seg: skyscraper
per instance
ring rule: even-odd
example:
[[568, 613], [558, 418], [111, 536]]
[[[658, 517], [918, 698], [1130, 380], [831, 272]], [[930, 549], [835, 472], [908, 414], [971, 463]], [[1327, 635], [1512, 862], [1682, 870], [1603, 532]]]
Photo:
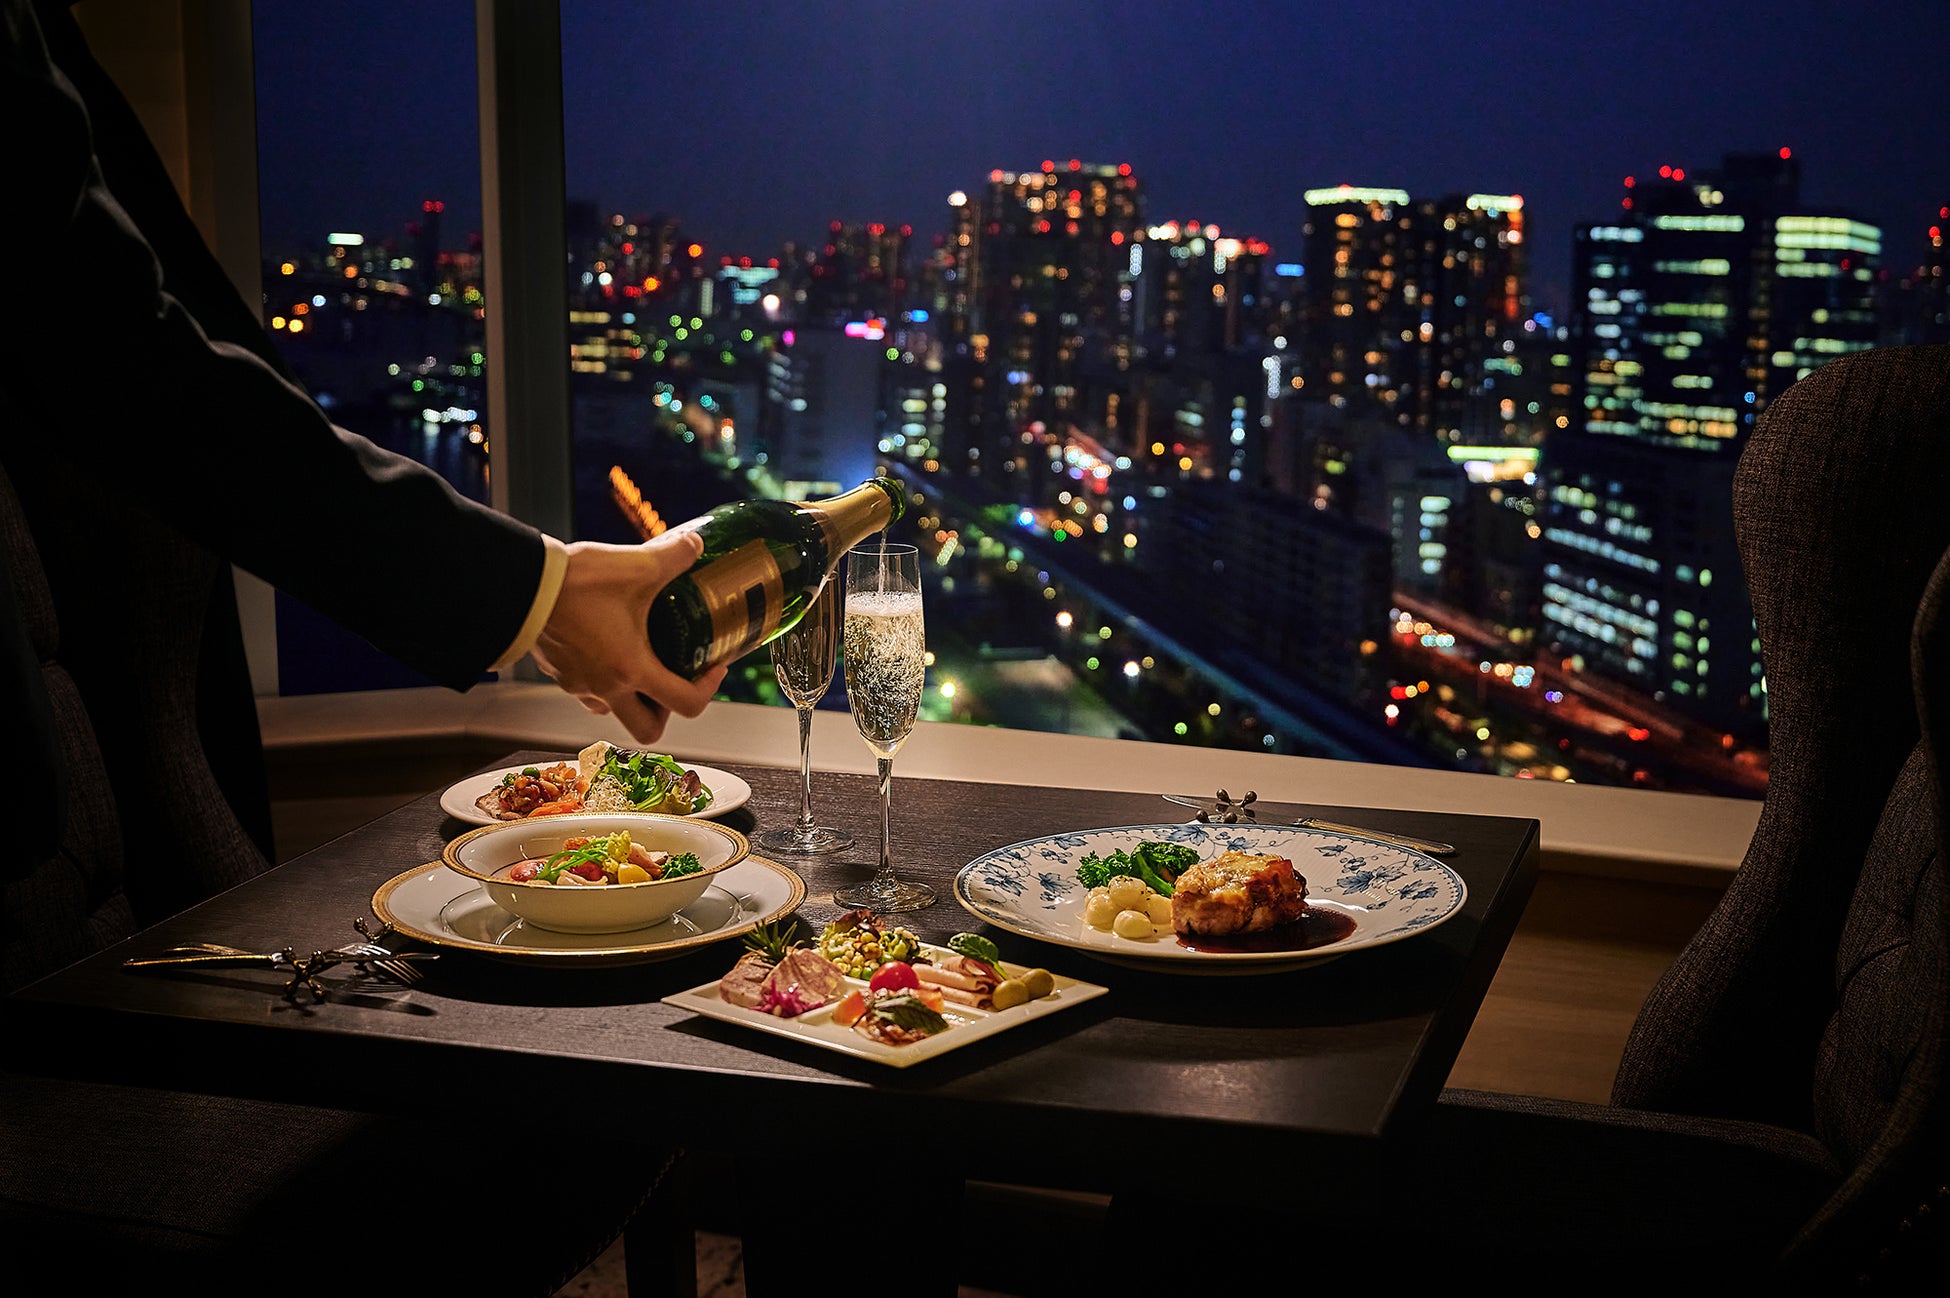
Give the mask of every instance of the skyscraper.
[[1415, 200], [1402, 190], [1343, 187], [1307, 191], [1306, 254], [1298, 351], [1305, 392], [1300, 425], [1312, 459], [1311, 493], [1318, 507], [1337, 509], [1391, 532], [1396, 586], [1470, 606], [1477, 585], [1452, 553], [1451, 529], [1482, 530], [1464, 518], [1482, 494], [1466, 491], [1469, 479], [1503, 473], [1514, 448], [1534, 457], [1541, 419], [1524, 396], [1519, 341], [1528, 325], [1522, 197], [1484, 193]]
[[1022, 434], [1038, 422], [1056, 435], [1073, 424], [1098, 423], [1129, 356], [1131, 305], [1120, 289], [1129, 264], [1129, 248], [1143, 230], [1142, 190], [1129, 165], [1087, 165], [1073, 158], [1064, 166], [1047, 160], [1039, 171], [992, 172], [971, 232], [977, 273], [969, 287], [976, 294], [967, 314], [968, 344], [985, 379], [979, 416], [982, 433], [969, 467], [1000, 485], [1028, 465]]
[[1799, 166], [1785, 148], [1776, 155], [1729, 155], [1718, 170], [1695, 175], [1670, 165], [1642, 181], [1628, 177], [1619, 220], [1576, 229], [1574, 315], [1567, 347], [1574, 391], [1569, 426], [1553, 434], [1545, 455], [1542, 639], [1548, 649], [1575, 665], [1626, 682], [1692, 716], [1744, 737], [1759, 733], [1766, 717], [1764, 680], [1730, 518], [1732, 473], [1755, 417], [1770, 397], [1823, 360], [1874, 345], [1872, 295], [1880, 232], [1841, 213], [1808, 212], [1799, 201]]

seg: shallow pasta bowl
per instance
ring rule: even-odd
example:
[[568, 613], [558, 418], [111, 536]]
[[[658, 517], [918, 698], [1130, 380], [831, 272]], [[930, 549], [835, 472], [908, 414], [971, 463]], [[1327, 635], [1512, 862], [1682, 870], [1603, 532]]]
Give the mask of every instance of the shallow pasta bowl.
[[[618, 933], [655, 925], [698, 899], [718, 873], [746, 858], [750, 845], [743, 834], [712, 821], [649, 813], [578, 813], [489, 825], [459, 836], [444, 847], [441, 860], [451, 870], [479, 881], [495, 904], [538, 928], [571, 933]], [[560, 852], [567, 840], [605, 835], [627, 829], [633, 842], [653, 851], [696, 854], [703, 870], [675, 878], [633, 883], [579, 886], [509, 879], [506, 873], [520, 862]]]

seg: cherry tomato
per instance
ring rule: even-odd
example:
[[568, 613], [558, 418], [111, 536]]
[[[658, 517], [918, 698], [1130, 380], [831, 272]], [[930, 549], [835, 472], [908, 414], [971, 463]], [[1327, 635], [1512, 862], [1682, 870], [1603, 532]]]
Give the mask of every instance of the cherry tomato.
[[600, 863], [592, 861], [586, 861], [570, 867], [572, 872], [591, 882], [601, 882], [604, 877], [604, 870]]
[[880, 966], [874, 973], [869, 982], [870, 989], [876, 992], [910, 990], [920, 987], [920, 981], [910, 964], [900, 961], [891, 961]]

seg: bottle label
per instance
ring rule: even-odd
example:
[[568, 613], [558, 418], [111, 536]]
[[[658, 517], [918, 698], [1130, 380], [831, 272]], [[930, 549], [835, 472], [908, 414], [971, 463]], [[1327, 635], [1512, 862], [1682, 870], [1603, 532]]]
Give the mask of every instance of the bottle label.
[[728, 662], [762, 643], [783, 617], [784, 606], [783, 579], [775, 558], [763, 541], [753, 539], [718, 559], [693, 576], [708, 611], [713, 631], [708, 663]]

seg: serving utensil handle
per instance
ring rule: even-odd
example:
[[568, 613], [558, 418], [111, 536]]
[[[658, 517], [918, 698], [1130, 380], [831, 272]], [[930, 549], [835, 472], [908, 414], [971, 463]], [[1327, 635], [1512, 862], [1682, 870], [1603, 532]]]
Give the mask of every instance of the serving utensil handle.
[[1447, 855], [1455, 852], [1454, 845], [1436, 840], [1427, 840], [1313, 818], [1303, 818], [1292, 822], [1298, 827], [1308, 827], [1354, 835], [1382, 841], [1420, 851], [1432, 855]]
[[125, 969], [240, 966], [255, 966], [276, 967], [281, 960], [288, 959], [281, 953], [245, 953], [239, 952], [171, 955], [127, 959], [122, 963]]

